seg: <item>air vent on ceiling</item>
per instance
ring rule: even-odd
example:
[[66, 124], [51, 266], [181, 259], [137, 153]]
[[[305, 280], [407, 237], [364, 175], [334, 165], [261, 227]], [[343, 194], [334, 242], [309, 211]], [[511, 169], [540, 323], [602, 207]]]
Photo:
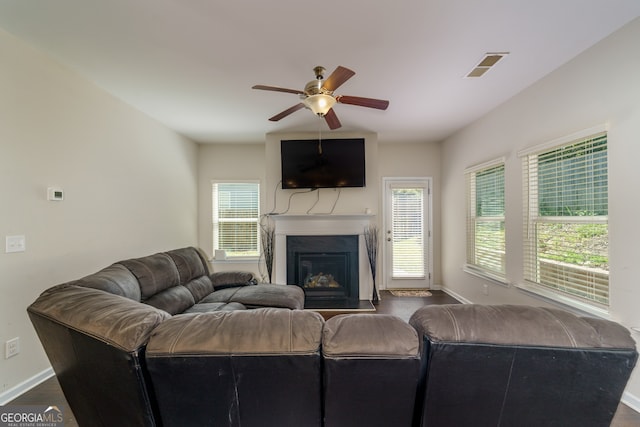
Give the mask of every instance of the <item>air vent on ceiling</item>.
[[482, 76], [499, 61], [505, 56], [509, 54], [508, 52], [496, 52], [492, 53], [486, 53], [482, 60], [465, 76], [469, 78], [474, 77], [480, 77]]

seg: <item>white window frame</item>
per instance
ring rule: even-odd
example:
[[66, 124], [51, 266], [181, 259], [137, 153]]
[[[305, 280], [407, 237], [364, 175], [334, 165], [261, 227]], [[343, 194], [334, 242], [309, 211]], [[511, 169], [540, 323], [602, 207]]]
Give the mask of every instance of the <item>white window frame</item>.
[[[466, 201], [467, 205], [466, 222], [467, 227], [466, 232], [466, 262], [463, 269], [467, 273], [488, 279], [502, 285], [507, 285], [506, 272], [506, 243], [505, 215], [497, 216], [478, 216], [476, 209], [477, 205], [476, 196], [476, 178], [478, 174], [493, 169], [503, 167], [503, 179], [507, 180], [504, 175], [506, 159], [502, 157], [487, 162], [470, 167], [465, 170], [466, 194]], [[502, 252], [500, 267], [497, 269], [490, 268], [478, 262], [478, 255], [476, 241], [476, 226], [478, 222], [498, 223], [505, 232], [503, 239], [499, 242], [494, 242]], [[506, 199], [503, 187], [503, 205]]]
[[[577, 296], [570, 292], [566, 292], [541, 283], [536, 279], [540, 276], [537, 251], [537, 236], [536, 232], [538, 224], [575, 224], [579, 223], [590, 224], [608, 224], [608, 215], [592, 216], [538, 216], [538, 191], [531, 185], [537, 185], [537, 156], [568, 146], [607, 135], [608, 129], [606, 125], [601, 125], [522, 151], [518, 153], [523, 162], [523, 201], [524, 205], [523, 214], [523, 254], [524, 280], [518, 287], [553, 301], [558, 302], [589, 313], [608, 318], [611, 286], [607, 276], [607, 290], [609, 294], [609, 300], [605, 303]], [[566, 276], [575, 281], [570, 271]], [[594, 279], [594, 283], [600, 283], [603, 279]], [[597, 275], [589, 273], [592, 277]], [[596, 284], [592, 286], [602, 286]]]
[[[248, 260], [259, 259], [261, 250], [260, 215], [260, 180], [211, 180], [212, 188], [212, 224], [213, 254], [217, 250], [226, 250], [226, 260]], [[257, 211], [255, 217], [223, 219], [219, 215], [217, 192], [217, 186], [221, 184], [253, 184], [257, 185]], [[226, 222], [235, 222], [256, 223], [256, 235], [254, 236], [256, 244], [255, 250], [249, 255], [235, 255], [226, 248], [221, 246], [219, 239], [219, 224]]]

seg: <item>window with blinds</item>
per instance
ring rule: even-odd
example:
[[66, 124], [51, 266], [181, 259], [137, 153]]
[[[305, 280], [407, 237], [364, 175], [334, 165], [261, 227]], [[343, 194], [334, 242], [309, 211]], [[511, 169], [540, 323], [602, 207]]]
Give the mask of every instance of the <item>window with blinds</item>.
[[465, 171], [467, 192], [467, 268], [477, 272], [501, 279], [505, 277], [505, 183], [504, 173], [505, 169], [504, 160], [501, 159], [470, 168]]
[[609, 297], [608, 222], [608, 182], [607, 137], [606, 132], [600, 132], [562, 145], [536, 152], [528, 152], [523, 157], [525, 206], [524, 225], [524, 269], [525, 279], [556, 293], [596, 306], [608, 306]]
[[213, 250], [225, 250], [228, 257], [259, 257], [259, 241], [260, 237], [259, 228], [259, 182], [214, 182], [212, 186], [213, 216]]
[[418, 187], [414, 188], [392, 188], [391, 193], [392, 225], [392, 249], [393, 253], [392, 268], [392, 277], [404, 279], [413, 278], [424, 278], [426, 269], [425, 262], [425, 235], [424, 210], [425, 188]]

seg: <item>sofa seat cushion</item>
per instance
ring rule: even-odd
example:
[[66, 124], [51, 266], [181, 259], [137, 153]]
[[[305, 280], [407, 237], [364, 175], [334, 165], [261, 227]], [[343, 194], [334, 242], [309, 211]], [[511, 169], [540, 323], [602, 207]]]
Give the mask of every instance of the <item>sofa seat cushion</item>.
[[225, 311], [246, 310], [246, 306], [242, 304], [235, 302], [228, 303], [220, 302], [214, 303], [199, 303], [194, 305], [185, 311], [185, 313], [203, 313], [217, 311]]
[[199, 302], [205, 297], [213, 292], [214, 290], [212, 283], [209, 276], [202, 276], [197, 278], [193, 279], [184, 285], [185, 288], [189, 290], [192, 295], [195, 302]]
[[263, 307], [273, 307], [295, 309], [304, 309], [304, 292], [300, 287], [294, 286], [267, 284], [258, 284], [260, 285], [234, 288], [228, 288], [216, 291], [201, 300], [200, 302], [238, 302], [250, 308]]
[[194, 305], [195, 301], [190, 291], [185, 286], [175, 286], [164, 290], [148, 298], [144, 303], [165, 311], [173, 315], [181, 313]]

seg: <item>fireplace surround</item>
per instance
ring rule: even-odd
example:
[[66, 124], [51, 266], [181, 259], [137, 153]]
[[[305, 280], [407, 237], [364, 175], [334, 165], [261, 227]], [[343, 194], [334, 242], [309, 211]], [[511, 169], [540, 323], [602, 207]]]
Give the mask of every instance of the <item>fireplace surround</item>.
[[[275, 228], [274, 283], [294, 284], [289, 281], [287, 267], [290, 257], [295, 255], [288, 254], [287, 247], [287, 239], [293, 236], [318, 236], [349, 237], [357, 246], [357, 250], [350, 249], [351, 274], [356, 276], [351, 282], [352, 287], [348, 298], [362, 301], [370, 300], [372, 288], [371, 276], [363, 234], [365, 228], [375, 220], [375, 216], [370, 214], [335, 214], [331, 215], [274, 215], [270, 217], [273, 221]], [[324, 259], [316, 259], [315, 262], [334, 262], [337, 257], [342, 257], [341, 250], [338, 254], [323, 250], [323, 246], [311, 253], [318, 255], [327, 254]], [[329, 277], [315, 278], [325, 284]]]

